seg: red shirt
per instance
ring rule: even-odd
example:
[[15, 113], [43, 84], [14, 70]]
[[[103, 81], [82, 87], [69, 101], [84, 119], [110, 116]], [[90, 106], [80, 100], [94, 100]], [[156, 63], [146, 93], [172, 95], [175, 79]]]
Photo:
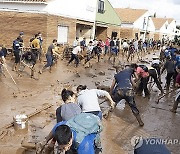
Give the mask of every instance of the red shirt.
[[149, 73], [144, 71], [141, 67], [137, 67], [136, 74], [137, 72], [137, 75], [143, 78], [145, 78], [149, 76]]
[[106, 39], [105, 44], [106, 46], [110, 46], [110, 42], [109, 39]]

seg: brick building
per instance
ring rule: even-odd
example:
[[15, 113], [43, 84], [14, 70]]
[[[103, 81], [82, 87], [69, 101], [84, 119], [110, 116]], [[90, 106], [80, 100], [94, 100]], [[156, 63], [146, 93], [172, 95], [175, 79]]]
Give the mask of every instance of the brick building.
[[19, 32], [23, 31], [24, 33], [24, 42], [26, 47], [27, 45], [28, 47], [30, 38], [35, 34], [39, 32], [41, 32], [44, 40], [43, 42], [44, 46], [43, 47], [47, 50], [47, 46], [51, 43], [53, 39], [58, 37], [58, 26], [67, 26], [68, 28], [69, 33], [68, 37], [68, 42], [73, 42], [73, 39], [76, 33], [76, 21], [75, 19], [67, 18], [59, 16], [44, 14], [36, 13], [18, 12], [12, 11], [14, 12], [6, 11], [1, 11], [0, 14], [0, 29], [1, 43], [5, 44], [8, 48], [12, 46], [12, 42], [19, 34]]

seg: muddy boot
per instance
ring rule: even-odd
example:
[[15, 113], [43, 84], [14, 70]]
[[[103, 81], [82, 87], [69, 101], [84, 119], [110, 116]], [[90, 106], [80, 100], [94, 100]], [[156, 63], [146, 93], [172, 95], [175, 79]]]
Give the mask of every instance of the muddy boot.
[[178, 107], [178, 101], [175, 101], [172, 109], [170, 109], [171, 112], [176, 113], [176, 111]]
[[139, 124], [139, 126], [143, 127], [144, 125], [143, 120], [142, 122], [141, 118], [139, 114], [134, 116], [136, 117], [136, 118]]

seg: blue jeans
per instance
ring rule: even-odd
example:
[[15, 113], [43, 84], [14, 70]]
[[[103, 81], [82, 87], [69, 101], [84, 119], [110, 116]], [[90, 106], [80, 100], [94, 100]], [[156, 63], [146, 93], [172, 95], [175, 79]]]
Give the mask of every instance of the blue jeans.
[[109, 51], [109, 46], [106, 46], [105, 44], [105, 53], [106, 55]]
[[78, 55], [72, 53], [71, 56], [71, 58], [68, 63], [70, 64], [75, 58], [76, 66], [78, 66], [79, 62], [79, 60]]
[[46, 63], [45, 67], [51, 67], [53, 63], [53, 59], [52, 55], [50, 55], [46, 54], [47, 64]]

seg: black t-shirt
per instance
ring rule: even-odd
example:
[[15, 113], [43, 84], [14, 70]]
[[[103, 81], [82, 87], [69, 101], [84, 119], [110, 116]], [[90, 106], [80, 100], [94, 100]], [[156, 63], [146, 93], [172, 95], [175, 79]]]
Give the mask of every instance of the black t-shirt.
[[55, 47], [52, 43], [48, 48], [47, 53], [45, 54], [49, 55], [53, 55], [53, 51], [51, 50], [55, 49]]
[[164, 66], [166, 69], [168, 74], [169, 73], [174, 73], [175, 71], [175, 65], [173, 61], [169, 60], [167, 60]]
[[7, 53], [7, 49], [4, 47], [3, 46], [2, 50], [4, 54], [4, 57], [6, 57]]
[[110, 42], [110, 46], [112, 47], [115, 46], [115, 43], [112, 39]]
[[134, 72], [132, 68], [128, 68], [120, 72], [113, 77], [115, 77], [116, 85], [117, 83], [116, 88], [118, 88], [125, 89], [132, 88], [131, 79], [131, 77]]
[[4, 53], [2, 49], [0, 52], [0, 58], [4, 56]]
[[34, 37], [29, 40], [31, 43], [35, 38]]
[[31, 52], [30, 51], [26, 52], [25, 54], [23, 54], [22, 58], [29, 62], [33, 62], [36, 63], [36, 58], [34, 54]]
[[100, 54], [102, 51], [100, 47], [99, 46], [95, 46], [93, 49], [93, 50], [95, 53], [96, 54]]

